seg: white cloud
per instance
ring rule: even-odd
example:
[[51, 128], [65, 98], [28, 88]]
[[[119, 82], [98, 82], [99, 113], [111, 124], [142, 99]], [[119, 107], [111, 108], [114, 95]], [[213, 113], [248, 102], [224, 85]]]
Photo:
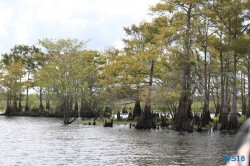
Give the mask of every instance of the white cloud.
[[69, 37], [73, 38], [77, 38], [81, 40], [85, 40], [92, 39], [88, 44], [88, 48], [99, 49], [103, 49], [107, 46], [121, 46], [121, 39], [125, 34], [123, 30], [123, 26], [128, 26], [132, 24], [137, 24], [148, 17], [147, 15], [149, 6], [155, 4], [161, 0], [0, 0], [0, 53], [7, 52], [16, 44], [29, 44], [29, 45], [37, 43], [37, 40], [43, 38], [65, 38]]

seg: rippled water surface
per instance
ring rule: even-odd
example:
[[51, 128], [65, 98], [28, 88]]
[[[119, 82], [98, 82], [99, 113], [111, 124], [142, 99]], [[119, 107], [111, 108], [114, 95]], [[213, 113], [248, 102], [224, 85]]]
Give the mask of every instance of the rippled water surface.
[[86, 165], [90, 166], [95, 165], [118, 165], [122, 166], [127, 165], [201, 165], [205, 166], [210, 165], [224, 165], [223, 155], [233, 155], [232, 147], [234, 135], [222, 134], [218, 132], [212, 133], [207, 132], [179, 135], [175, 132], [170, 130], [160, 130], [138, 131], [127, 126], [123, 125], [118, 125], [111, 128], [106, 128], [99, 126], [87, 126], [77, 123], [65, 126], [60, 123], [60, 119], [46, 118], [10, 117], [0, 117], [0, 124], [1, 128], [0, 139], [0, 165]]

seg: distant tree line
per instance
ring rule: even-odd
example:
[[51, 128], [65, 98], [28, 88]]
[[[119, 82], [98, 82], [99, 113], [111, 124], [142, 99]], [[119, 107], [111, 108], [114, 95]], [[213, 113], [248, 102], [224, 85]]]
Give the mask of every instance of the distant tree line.
[[[152, 110], [167, 110], [173, 117], [176, 130], [181, 131], [188, 130], [194, 122], [192, 107], [195, 98], [200, 97], [203, 101], [202, 117], [202, 126], [206, 126], [210, 120], [210, 107], [212, 103], [215, 107], [215, 114], [219, 116], [220, 127], [222, 130], [229, 129], [234, 129], [238, 128], [237, 119], [237, 101], [241, 103], [242, 115], [250, 116], [250, 43], [249, 16], [250, 2], [246, 0], [189, 0], [185, 1], [175, 0], [164, 0], [150, 8], [152, 20], [124, 28], [127, 37], [123, 39], [125, 46], [121, 49], [110, 48], [102, 52], [84, 49], [85, 43], [74, 39], [51, 40], [47, 39], [39, 40], [40, 47], [20, 45], [16, 46], [8, 53], [2, 54], [1, 65], [2, 70], [1, 77], [1, 86], [7, 102], [6, 111], [7, 116], [13, 107], [18, 111], [29, 110], [28, 94], [31, 87], [36, 87], [40, 89], [40, 109], [50, 110], [50, 100], [56, 101], [58, 106], [56, 110], [64, 114], [64, 122], [68, 123], [71, 116], [75, 114], [90, 115], [107, 106], [124, 99], [136, 102], [132, 113], [138, 117], [136, 128], [151, 128], [155, 126]], [[24, 90], [26, 94], [25, 107], [22, 106]], [[46, 96], [46, 104], [42, 103], [42, 95]]]

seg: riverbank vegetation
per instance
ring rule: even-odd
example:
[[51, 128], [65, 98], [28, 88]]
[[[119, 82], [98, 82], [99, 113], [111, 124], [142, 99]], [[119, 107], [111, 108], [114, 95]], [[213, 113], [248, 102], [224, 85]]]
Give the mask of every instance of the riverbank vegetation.
[[[109, 48], [104, 51], [89, 50], [85, 48], [86, 43], [77, 39], [40, 39], [38, 46], [15, 45], [9, 53], [2, 54], [1, 63], [1, 93], [6, 102], [5, 115], [21, 115], [27, 113], [38, 112], [45, 116], [63, 116], [65, 124], [70, 124], [78, 117], [111, 117], [112, 113], [118, 113], [130, 105], [128, 120], [136, 120], [135, 128], [140, 129], [156, 128], [158, 124], [158, 117], [163, 124], [167, 114], [171, 117], [174, 128], [178, 131], [192, 131], [195, 125], [198, 130], [212, 124], [222, 130], [236, 130], [239, 126], [237, 118], [241, 116], [238, 112], [242, 112], [243, 117], [250, 117], [250, 31], [249, 26], [250, 2], [243, 0], [215, 0], [211, 1], [191, 0], [186, 1], [172, 0], [163, 0], [149, 9], [152, 17], [149, 22], [144, 21], [139, 24], [124, 28], [127, 37], [123, 39], [124, 45], [123, 49]], [[39, 100], [39, 105], [31, 107], [30, 94], [30, 89], [35, 89]], [[213, 123], [210, 115], [211, 111], [216, 117]], [[165, 113], [157, 116], [155, 112]]]

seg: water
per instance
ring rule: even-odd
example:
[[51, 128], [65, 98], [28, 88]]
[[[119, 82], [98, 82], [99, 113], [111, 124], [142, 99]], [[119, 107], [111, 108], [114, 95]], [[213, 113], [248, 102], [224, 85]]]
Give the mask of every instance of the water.
[[100, 165], [166, 165], [224, 165], [224, 155], [233, 155], [232, 144], [235, 135], [221, 134], [219, 132], [211, 133], [208, 132], [179, 135], [175, 132], [167, 129], [161, 130], [138, 131], [134, 129], [130, 129], [129, 126], [121, 125], [116, 125], [112, 128], [105, 128], [101, 126], [88, 126], [82, 125], [77, 122], [71, 125], [62, 125], [60, 119], [46, 118], [12, 117], [10, 118], [4, 117], [0, 117], [0, 124], [1, 128], [0, 139], [0, 165], [85, 165], [89, 166]]

